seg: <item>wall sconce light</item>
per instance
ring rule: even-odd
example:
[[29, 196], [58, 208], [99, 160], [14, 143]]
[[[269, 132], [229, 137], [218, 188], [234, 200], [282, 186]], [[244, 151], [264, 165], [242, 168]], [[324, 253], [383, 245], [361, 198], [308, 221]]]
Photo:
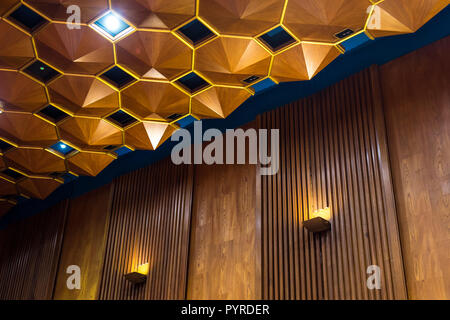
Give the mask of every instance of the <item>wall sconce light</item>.
[[313, 212], [312, 216], [313, 217], [308, 220], [303, 221], [303, 226], [309, 231], [314, 233], [326, 231], [331, 229], [331, 224], [329, 221], [331, 217], [331, 210], [329, 207], [325, 207], [327, 208], [317, 210]]
[[149, 262], [145, 264], [140, 265], [137, 267], [137, 271], [132, 272], [125, 275], [125, 279], [130, 282], [134, 284], [137, 284], [142, 283], [146, 281], [149, 269]]

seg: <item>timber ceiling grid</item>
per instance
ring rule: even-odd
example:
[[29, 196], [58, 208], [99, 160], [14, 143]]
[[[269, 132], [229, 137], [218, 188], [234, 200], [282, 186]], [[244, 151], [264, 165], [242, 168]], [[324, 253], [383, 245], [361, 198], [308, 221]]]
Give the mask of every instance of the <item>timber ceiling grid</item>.
[[[449, 4], [449, 0], [387, 0], [374, 2], [366, 0], [82, 0], [1, 0], [0, 8], [0, 208], [10, 208], [19, 196], [44, 199], [63, 183], [66, 176], [97, 175], [116, 158], [119, 148], [155, 150], [176, 130], [183, 119], [225, 118], [254, 93], [252, 86], [269, 78], [274, 82], [309, 80], [344, 52], [342, 43], [362, 33], [370, 38], [414, 32]], [[80, 23], [66, 20], [76, 9], [80, 7]], [[110, 15], [117, 19], [112, 31], [108, 28]]]

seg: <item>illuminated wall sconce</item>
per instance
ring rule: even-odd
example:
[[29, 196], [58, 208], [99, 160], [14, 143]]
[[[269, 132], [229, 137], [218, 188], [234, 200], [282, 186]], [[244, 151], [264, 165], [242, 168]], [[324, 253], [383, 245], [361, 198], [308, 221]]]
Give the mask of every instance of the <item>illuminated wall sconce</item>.
[[312, 217], [311, 219], [303, 221], [303, 225], [308, 231], [316, 233], [317, 232], [321, 232], [326, 231], [331, 229], [331, 224], [329, 221], [331, 217], [331, 210], [329, 207], [325, 207], [327, 208], [317, 210], [313, 212]]
[[125, 279], [130, 282], [134, 284], [137, 284], [142, 283], [146, 281], [149, 269], [149, 264], [147, 263], [145, 264], [140, 265], [137, 267], [137, 271], [132, 272], [125, 275]]

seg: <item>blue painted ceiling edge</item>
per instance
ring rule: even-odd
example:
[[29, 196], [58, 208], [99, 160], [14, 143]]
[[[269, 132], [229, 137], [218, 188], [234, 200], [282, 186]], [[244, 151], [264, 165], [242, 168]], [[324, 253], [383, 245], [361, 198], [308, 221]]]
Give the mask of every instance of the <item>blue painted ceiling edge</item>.
[[[228, 128], [235, 128], [254, 120], [257, 115], [277, 108], [294, 101], [311, 95], [337, 82], [374, 64], [381, 65], [399, 57], [450, 35], [450, 6], [445, 9], [414, 34], [381, 38], [366, 43], [342, 55], [311, 80], [298, 82], [282, 83], [262, 91], [249, 99], [226, 119], [203, 120], [203, 129], [217, 128], [223, 131]], [[155, 151], [135, 151], [123, 156], [112, 163], [96, 177], [81, 177], [62, 186], [45, 200], [39, 200], [31, 199], [20, 202], [0, 220], [0, 230], [12, 222], [38, 213], [45, 210], [59, 202], [65, 199], [74, 198], [111, 182], [114, 178], [147, 166], [169, 156], [174, 143], [169, 140]], [[185, 129], [192, 131], [192, 125]]]

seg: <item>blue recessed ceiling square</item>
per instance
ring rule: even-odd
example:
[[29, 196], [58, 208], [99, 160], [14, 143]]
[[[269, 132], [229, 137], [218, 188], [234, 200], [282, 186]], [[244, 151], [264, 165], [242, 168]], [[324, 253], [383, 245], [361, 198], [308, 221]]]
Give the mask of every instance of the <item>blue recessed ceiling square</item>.
[[283, 27], [279, 26], [274, 29], [266, 33], [258, 38], [262, 41], [268, 46], [270, 47], [273, 52], [277, 51], [295, 42], [295, 40], [289, 33], [285, 31]]
[[195, 73], [193, 72], [192, 72], [178, 80], [177, 83], [178, 83], [187, 90], [192, 93], [194, 93], [208, 86], [209, 84], [202, 78]]
[[135, 78], [120, 68], [116, 66], [114, 66], [114, 67], [105, 72], [101, 75], [101, 77], [119, 89], [129, 84], [135, 80]]
[[176, 122], [180, 127], [184, 128], [188, 126], [193, 123], [196, 119], [190, 115], [189, 115], [185, 117]]
[[362, 33], [361, 33], [357, 35], [341, 43], [341, 44], [347, 52], [352, 50], [358, 47], [360, 47], [369, 42], [370, 41], [370, 37], [369, 39], [366, 34]]
[[256, 91], [254, 92], [259, 93], [267, 89], [276, 85], [276, 83], [269, 78], [267, 78], [253, 85], [252, 88]]
[[124, 35], [133, 29], [128, 23], [127, 23], [118, 15], [112, 12], [109, 12], [96, 21], [93, 24], [96, 29], [109, 37], [114, 40]]
[[70, 153], [75, 150], [76, 149], [74, 149], [68, 145], [62, 142], [58, 142], [49, 148], [63, 155], [66, 155]]
[[118, 111], [106, 118], [109, 120], [122, 127], [122, 128], [127, 126], [138, 121], [138, 120], [133, 117], [127, 113], [122, 110], [118, 110]]
[[125, 146], [122, 146], [122, 147], [114, 151], [119, 157], [129, 153], [133, 151], [132, 150]]
[[77, 176], [74, 175], [70, 173], [65, 173], [62, 177], [64, 181], [64, 183], [68, 183], [77, 179]]
[[209, 39], [215, 35], [212, 31], [201, 22], [199, 20], [196, 19], [177, 30], [182, 35], [194, 45], [196, 45], [204, 41]]

